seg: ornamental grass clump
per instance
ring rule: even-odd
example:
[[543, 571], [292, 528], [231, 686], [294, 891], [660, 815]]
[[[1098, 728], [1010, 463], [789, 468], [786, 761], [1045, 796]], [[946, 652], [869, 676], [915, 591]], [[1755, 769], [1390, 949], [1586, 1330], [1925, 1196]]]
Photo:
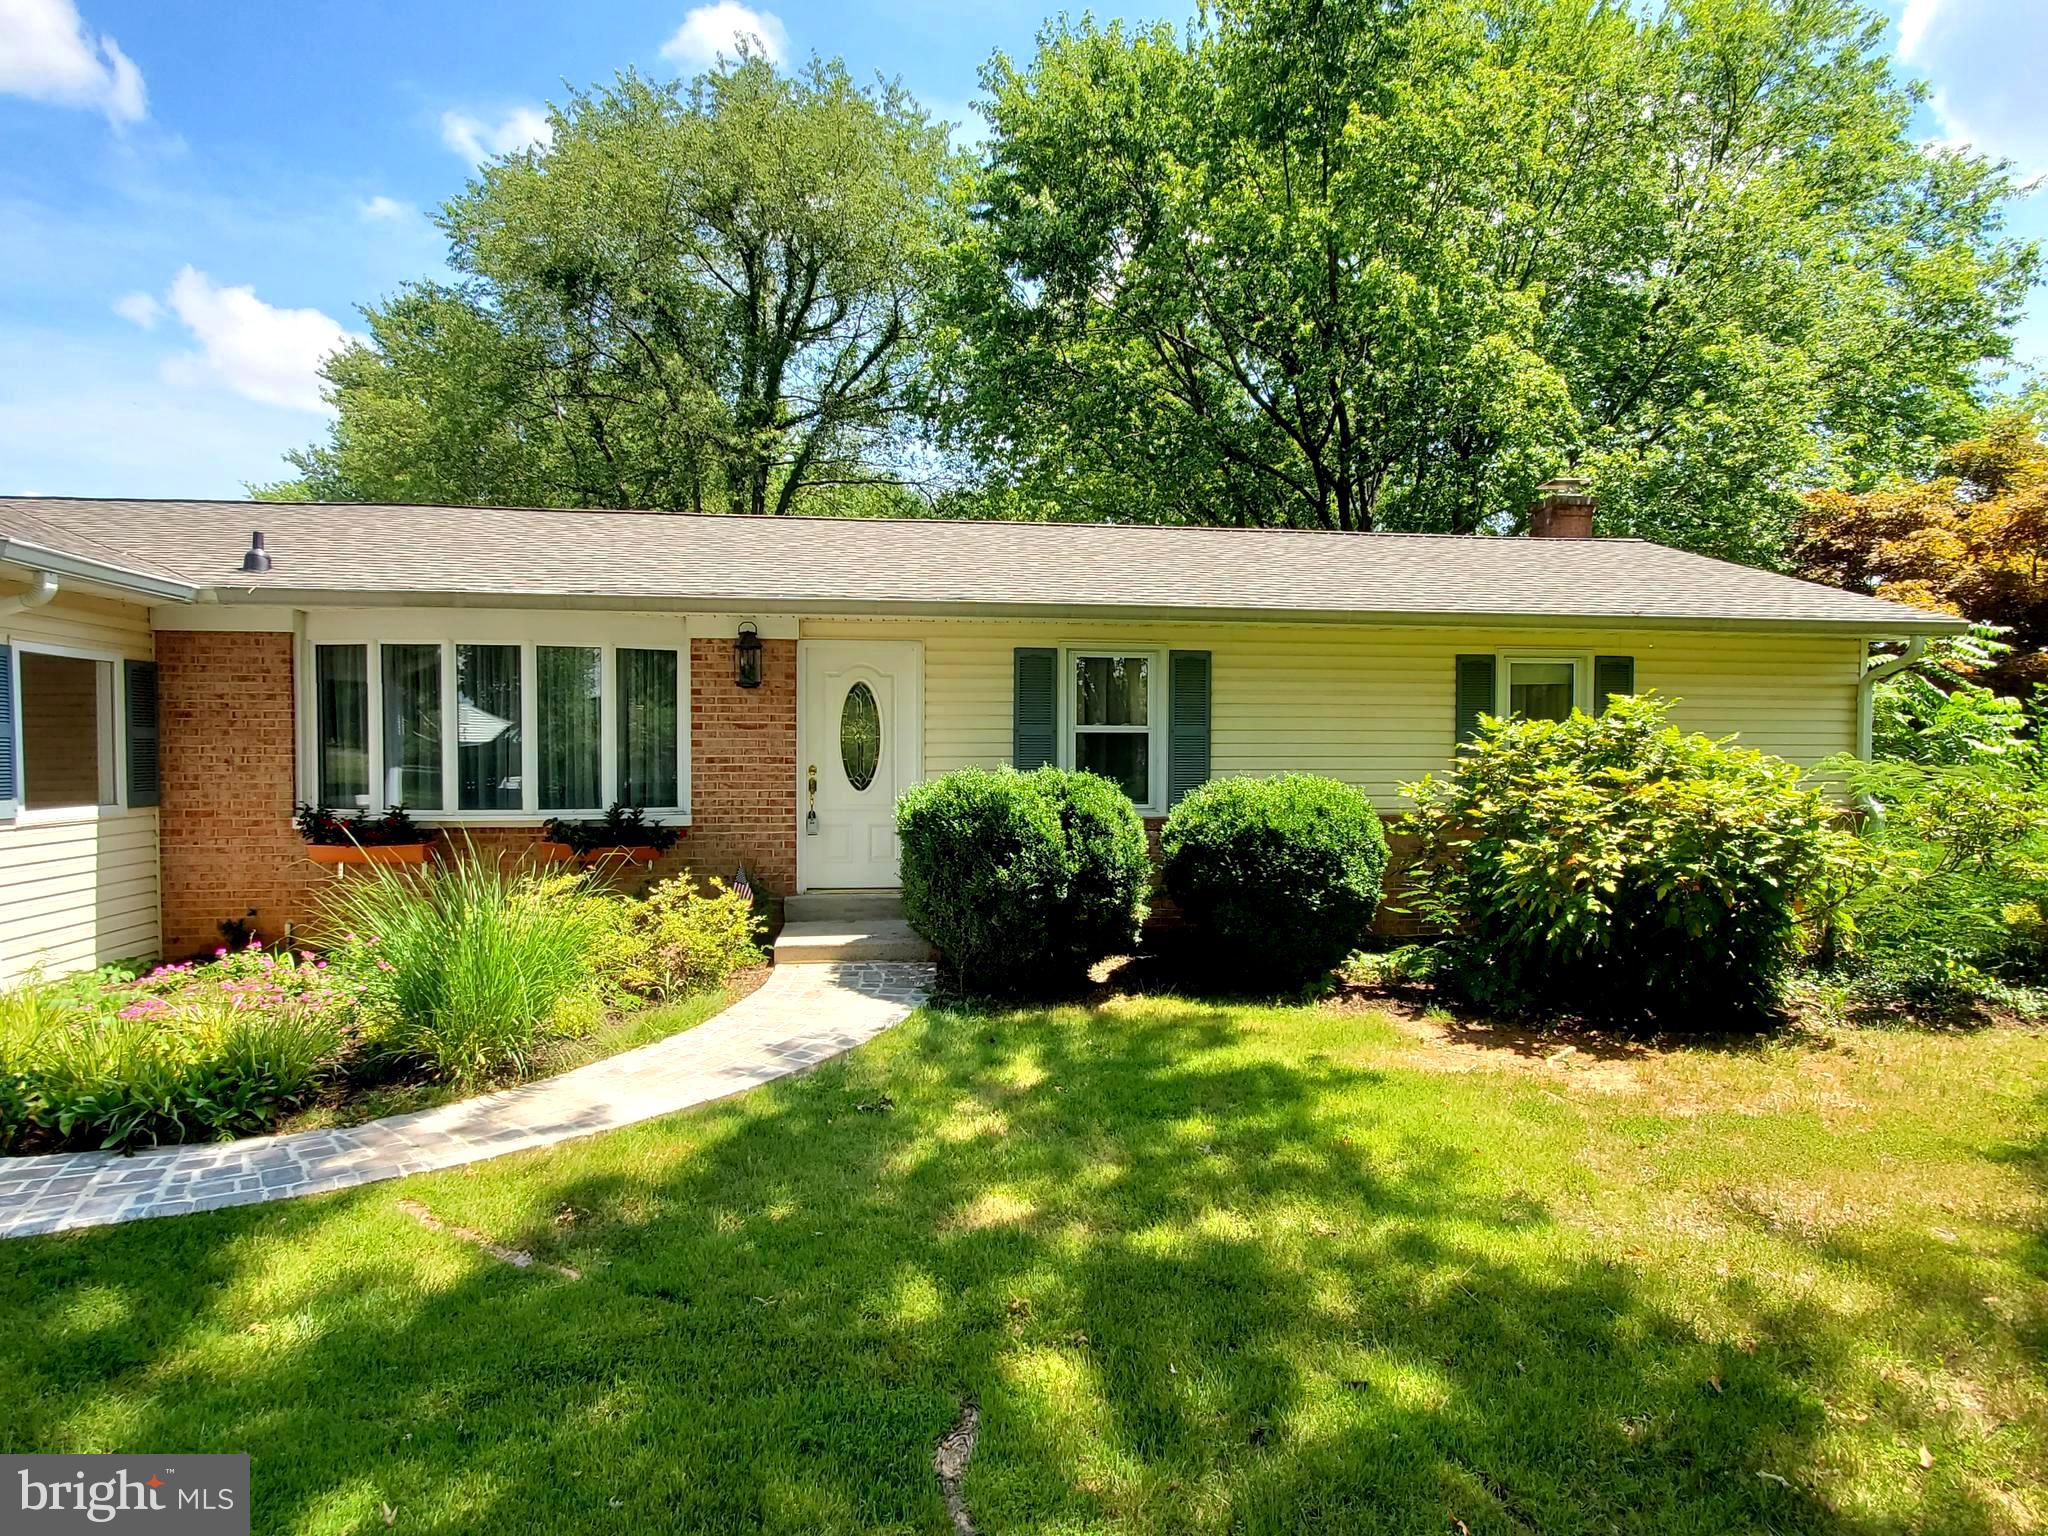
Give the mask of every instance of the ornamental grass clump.
[[1188, 793], [1168, 817], [1160, 838], [1165, 888], [1193, 930], [1199, 962], [1225, 982], [1243, 985], [1297, 985], [1340, 964], [1363, 937], [1376, 909], [1389, 850], [1378, 814], [1356, 787], [1312, 774], [1287, 774], [1265, 779], [1234, 777], [1209, 781]]
[[1074, 984], [1096, 960], [1131, 949], [1143, 920], [1149, 872], [1143, 823], [1118, 785], [1096, 775], [1045, 768], [1030, 771], [963, 769], [913, 787], [897, 804], [904, 911], [913, 928], [931, 942], [966, 985], [996, 993], [1050, 991]]
[[337, 939], [337, 952], [367, 979], [366, 1003], [379, 1021], [385, 1051], [422, 1064], [435, 1075], [466, 1086], [527, 1070], [548, 1040], [588, 1025], [600, 1008], [592, 963], [600, 926], [577, 876], [546, 876], [506, 869], [471, 852], [444, 863], [411, 869], [382, 868], [336, 883], [322, 907], [322, 929]]
[[1802, 913], [1832, 904], [1860, 862], [1854, 836], [1834, 825], [1828, 801], [1787, 762], [1670, 726], [1668, 701], [1649, 696], [1617, 700], [1598, 719], [1578, 712], [1564, 722], [1486, 719], [1451, 771], [1403, 788], [1417, 802], [1407, 824], [1420, 844], [1413, 872], [1415, 911], [1449, 936], [1439, 981], [1473, 1003], [1503, 1012], [1543, 1012], [1682, 1025], [1756, 1022], [1774, 1010], [1788, 968], [1800, 950]]

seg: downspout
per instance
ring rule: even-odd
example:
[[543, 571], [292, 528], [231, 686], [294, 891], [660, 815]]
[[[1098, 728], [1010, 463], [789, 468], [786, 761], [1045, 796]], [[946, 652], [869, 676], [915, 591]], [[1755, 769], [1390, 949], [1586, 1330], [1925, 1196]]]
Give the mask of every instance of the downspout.
[[1859, 679], [1857, 701], [1857, 736], [1856, 755], [1867, 762], [1873, 755], [1873, 691], [1876, 684], [1916, 664], [1926, 652], [1925, 636], [1910, 637], [1905, 654], [1873, 666], [1868, 665], [1868, 641], [1865, 642], [1865, 667]]
[[58, 592], [59, 584], [57, 576], [45, 571], [40, 571], [35, 574], [34, 582], [26, 592], [0, 600], [0, 618], [8, 617], [25, 610], [39, 608], [48, 604]]

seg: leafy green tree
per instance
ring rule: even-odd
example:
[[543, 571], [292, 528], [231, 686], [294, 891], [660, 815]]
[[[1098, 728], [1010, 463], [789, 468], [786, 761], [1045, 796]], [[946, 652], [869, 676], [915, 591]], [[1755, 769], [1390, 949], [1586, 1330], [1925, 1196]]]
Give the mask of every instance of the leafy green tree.
[[1824, 490], [1806, 498], [1789, 552], [1792, 569], [1811, 579], [1967, 617], [2005, 637], [1994, 649], [1949, 668], [2017, 695], [2048, 679], [2048, 448], [2037, 413], [2023, 405], [1991, 415], [1981, 434], [1944, 450], [1926, 480], [1894, 481], [1859, 494]]
[[687, 85], [656, 85], [630, 73], [551, 112], [552, 144], [494, 161], [441, 211], [456, 281], [415, 283], [365, 313], [371, 342], [334, 357], [326, 373], [339, 414], [328, 442], [292, 456], [304, 482], [286, 493], [342, 499], [522, 503], [770, 513], [888, 508], [900, 501], [907, 377], [919, 361], [919, 278], [935, 244], [951, 162], [945, 136], [897, 85], [858, 89], [836, 62], [781, 76], [765, 59], [747, 54]]
[[1752, 559], [1774, 560], [1804, 487], [1862, 484], [1968, 426], [1978, 362], [2000, 356], [2036, 266], [2034, 249], [1999, 235], [2013, 183], [2005, 166], [1917, 147], [1908, 129], [1917, 94], [1890, 74], [1881, 19], [1842, 0], [1677, 0], [1660, 10], [1542, 0], [1224, 0], [1186, 33], [1059, 22], [1021, 70], [999, 54], [983, 72], [993, 130], [980, 169], [958, 188], [965, 231], [947, 253], [930, 398], [948, 445], [989, 461], [988, 499], [1023, 515], [1462, 531], [1515, 528], [1541, 478], [1570, 466], [1595, 478], [1604, 528]]

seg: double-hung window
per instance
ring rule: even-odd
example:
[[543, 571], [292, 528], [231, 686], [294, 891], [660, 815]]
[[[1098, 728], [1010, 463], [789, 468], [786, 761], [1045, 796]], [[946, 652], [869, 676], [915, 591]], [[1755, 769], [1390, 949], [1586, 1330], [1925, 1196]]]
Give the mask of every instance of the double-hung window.
[[1157, 746], [1157, 724], [1164, 712], [1155, 693], [1160, 684], [1161, 665], [1157, 655], [1146, 651], [1070, 649], [1067, 653], [1067, 761], [1072, 768], [1097, 773], [1118, 783], [1141, 811], [1157, 810], [1162, 798], [1159, 781], [1162, 755]]
[[319, 636], [311, 646], [307, 788], [322, 804], [339, 809], [401, 807], [430, 819], [473, 820], [597, 813], [616, 801], [677, 815], [687, 815], [687, 641], [619, 643], [566, 631], [531, 640], [506, 638], [504, 624], [465, 639], [458, 623], [448, 638], [332, 641]]

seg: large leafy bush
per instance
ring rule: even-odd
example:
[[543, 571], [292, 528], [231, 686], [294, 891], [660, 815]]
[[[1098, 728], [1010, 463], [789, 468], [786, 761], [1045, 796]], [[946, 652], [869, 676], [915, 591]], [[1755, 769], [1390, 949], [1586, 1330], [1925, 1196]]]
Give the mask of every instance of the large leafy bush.
[[1849, 785], [1863, 814], [1862, 836], [1879, 861], [1880, 873], [1846, 903], [1841, 959], [1866, 1001], [1944, 1009], [2048, 979], [2048, 788], [2041, 783], [2031, 740], [1944, 764], [1836, 759], [1822, 765]]
[[1406, 787], [1417, 805], [1408, 823], [1419, 839], [1414, 908], [1450, 936], [1444, 982], [1476, 1003], [1508, 1011], [1535, 1010], [1713, 1025], [1755, 1017], [1770, 1009], [1799, 947], [1802, 905], [1832, 900], [1855, 861], [1855, 839], [1837, 826], [1825, 796], [1787, 763], [1668, 725], [1668, 700], [1619, 699], [1598, 719], [1575, 713], [1568, 721], [1488, 720], [1449, 773]]
[[1008, 770], [960, 770], [911, 788], [897, 804], [904, 910], [913, 927], [932, 943], [965, 982], [994, 991], [1043, 990], [1070, 983], [1094, 961], [1132, 946], [1143, 918], [1149, 870], [1143, 823], [1118, 786], [1095, 775], [1043, 768], [1024, 774]]
[[614, 995], [668, 1000], [717, 985], [737, 971], [765, 961], [759, 942], [761, 923], [750, 899], [713, 877], [701, 890], [688, 873], [656, 883], [642, 900], [593, 897], [603, 930], [595, 951], [599, 979]]
[[1206, 961], [1246, 981], [1293, 984], [1333, 967], [1357, 946], [1374, 914], [1389, 853], [1379, 817], [1361, 790], [1314, 774], [1289, 774], [1267, 779], [1231, 778], [1212, 780], [1189, 793], [1170, 813], [1161, 836], [1164, 882], [1168, 893], [1195, 930]]

